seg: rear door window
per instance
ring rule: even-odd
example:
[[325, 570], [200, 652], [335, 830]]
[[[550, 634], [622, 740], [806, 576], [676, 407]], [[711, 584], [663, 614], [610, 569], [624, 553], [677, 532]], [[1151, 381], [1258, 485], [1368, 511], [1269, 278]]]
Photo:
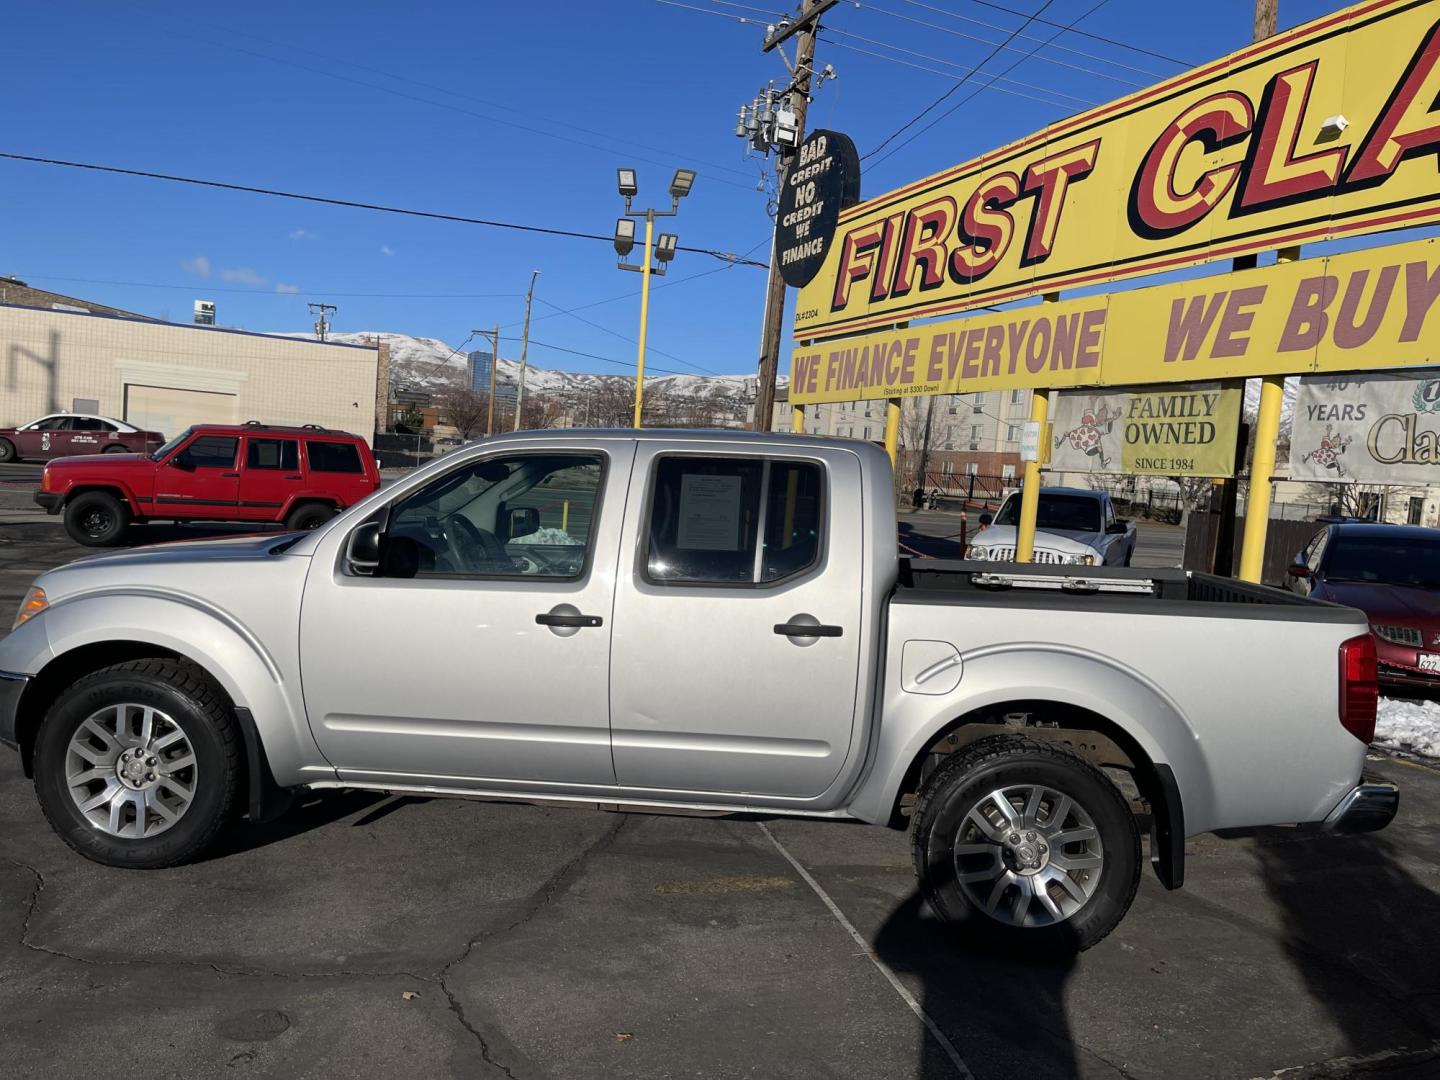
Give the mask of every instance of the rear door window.
[[817, 562], [823, 539], [823, 473], [817, 463], [786, 460], [700, 456], [665, 456], [656, 461], [651, 488], [645, 574], [653, 583], [749, 586], [774, 583], [802, 572]]
[[306, 451], [311, 471], [328, 473], [363, 474], [364, 468], [357, 446], [353, 443], [315, 440], [309, 440], [306, 444]]
[[251, 437], [248, 441], [246, 460], [246, 469], [259, 470], [298, 471], [298, 444], [296, 440], [284, 439], [260, 439]]

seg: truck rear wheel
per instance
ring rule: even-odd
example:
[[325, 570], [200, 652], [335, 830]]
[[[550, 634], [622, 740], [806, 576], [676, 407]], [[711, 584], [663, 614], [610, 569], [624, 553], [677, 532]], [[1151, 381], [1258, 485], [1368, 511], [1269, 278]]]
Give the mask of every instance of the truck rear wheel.
[[170, 866], [194, 858], [211, 843], [235, 807], [242, 764], [239, 728], [229, 707], [206, 674], [190, 663], [158, 658], [120, 663], [85, 676], [62, 694], [49, 711], [37, 735], [34, 760], [35, 786], [44, 815], [60, 837], [79, 853], [101, 864], [138, 868]]
[[937, 770], [914, 806], [912, 846], [921, 892], [938, 915], [967, 932], [1048, 951], [1071, 952], [1086, 949], [1103, 939], [1124, 918], [1138, 887], [1141, 859], [1139, 832], [1125, 797], [1103, 773], [1074, 755], [1046, 743], [1014, 735], [985, 739], [954, 755]]
[[82, 545], [99, 547], [112, 546], [121, 542], [129, 525], [131, 516], [127, 506], [117, 497], [107, 492], [93, 491], [79, 495], [66, 503], [64, 514], [65, 529], [71, 538]]

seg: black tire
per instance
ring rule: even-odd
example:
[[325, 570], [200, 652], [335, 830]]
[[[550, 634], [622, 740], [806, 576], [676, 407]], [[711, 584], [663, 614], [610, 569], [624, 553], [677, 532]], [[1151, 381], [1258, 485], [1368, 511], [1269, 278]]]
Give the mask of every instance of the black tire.
[[[1068, 954], [1091, 947], [1110, 933], [1128, 911], [1137, 890], [1141, 866], [1140, 836], [1126, 798], [1105, 775], [1085, 761], [1050, 744], [1019, 736], [999, 736], [983, 740], [950, 757], [933, 775], [913, 808], [912, 849], [922, 895], [939, 915], [965, 933], [1047, 953]], [[1014, 833], [1022, 846], [1013, 849], [987, 839], [968, 816], [975, 809], [988, 821], [996, 808], [986, 797], [1001, 788], [1043, 787], [1072, 799], [1072, 808], [1053, 827], [1063, 832], [1078, 807], [1094, 824], [1102, 860], [1085, 900], [1077, 902], [1059, 882], [1041, 875], [1065, 875], [1084, 893], [1091, 871], [1062, 871], [1058, 859], [1094, 859], [1092, 841], [1067, 842], [1048, 852], [1045, 833]], [[961, 856], [977, 876], [990, 872], [989, 867], [1005, 868], [1007, 884], [987, 898], [997, 904], [998, 915], [988, 914], [975, 895], [1001, 888], [999, 876], [963, 884], [955, 848], [958, 841], [972, 847], [994, 847], [993, 865], [987, 853]], [[1020, 880], [1031, 890], [1038, 881], [1062, 919], [1056, 919], [1034, 891], [1025, 901]], [[1043, 864], [1042, 869], [1017, 870], [1019, 854]], [[1024, 904], [1019, 925], [1001, 907], [1012, 910], [1013, 904]], [[1058, 798], [1036, 808], [1054, 814]]]
[[335, 516], [337, 511], [329, 505], [317, 503], [307, 503], [299, 506], [290, 512], [285, 522], [287, 529], [294, 531], [309, 531], [325, 523]]
[[[129, 868], [158, 868], [191, 860], [207, 848], [237, 809], [243, 765], [240, 731], [230, 707], [217, 687], [200, 668], [186, 661], [155, 658], [117, 664], [85, 676], [65, 691], [49, 710], [36, 738], [34, 763], [35, 787], [43, 813], [58, 835], [77, 852], [98, 863]], [[86, 818], [72, 797], [66, 781], [68, 747], [73, 736], [88, 717], [121, 704], [149, 706], [168, 714], [183, 731], [194, 757], [193, 799], [174, 823], [151, 837], [117, 837]]]
[[11, 463], [19, 461], [15, 445], [8, 439], [0, 438], [0, 463]]
[[132, 452], [130, 449], [123, 445], [118, 444], [105, 447], [101, 452], [105, 454], [118, 453], [127, 453]]
[[130, 511], [124, 502], [108, 492], [86, 492], [68, 501], [64, 510], [64, 523], [67, 532], [72, 539], [85, 546], [100, 547], [113, 546], [122, 542], [131, 520]]

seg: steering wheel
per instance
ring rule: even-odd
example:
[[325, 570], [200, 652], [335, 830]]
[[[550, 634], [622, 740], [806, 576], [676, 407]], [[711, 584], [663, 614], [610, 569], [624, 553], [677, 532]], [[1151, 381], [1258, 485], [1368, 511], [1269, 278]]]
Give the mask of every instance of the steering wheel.
[[510, 564], [510, 560], [505, 548], [493, 533], [480, 529], [461, 514], [455, 513], [446, 518], [445, 535], [453, 556], [460, 565], [473, 569], [483, 569]]

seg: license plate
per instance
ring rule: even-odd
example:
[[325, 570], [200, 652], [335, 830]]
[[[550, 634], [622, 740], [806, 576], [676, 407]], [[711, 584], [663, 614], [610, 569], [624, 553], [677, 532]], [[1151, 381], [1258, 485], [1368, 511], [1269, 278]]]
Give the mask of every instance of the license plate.
[[1440, 654], [1431, 654], [1421, 653], [1418, 657], [1418, 668], [1422, 670], [1440, 672]]

